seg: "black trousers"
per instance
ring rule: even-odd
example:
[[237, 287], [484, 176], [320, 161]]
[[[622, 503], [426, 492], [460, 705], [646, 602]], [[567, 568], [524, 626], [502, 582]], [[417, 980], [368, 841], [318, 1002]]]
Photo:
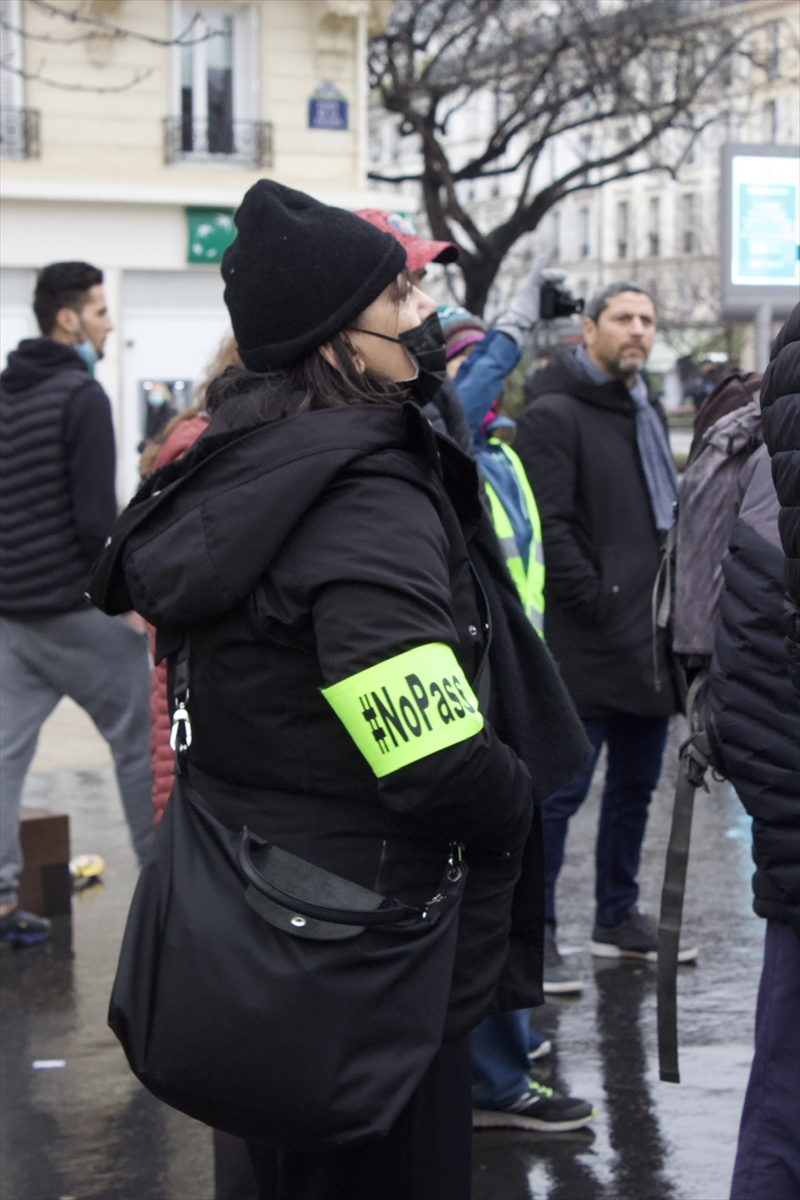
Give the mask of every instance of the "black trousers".
[[250, 1158], [244, 1140], [218, 1130], [214, 1130], [214, 1171], [215, 1179], [214, 1200], [258, 1200], [258, 1190]]
[[469, 1200], [471, 1188], [471, 1144], [472, 1134], [470, 1041], [466, 1035], [442, 1046], [409, 1102], [385, 1138], [354, 1147], [311, 1153], [277, 1151], [258, 1141], [248, 1140], [247, 1146], [256, 1176], [259, 1200], [383, 1200]]

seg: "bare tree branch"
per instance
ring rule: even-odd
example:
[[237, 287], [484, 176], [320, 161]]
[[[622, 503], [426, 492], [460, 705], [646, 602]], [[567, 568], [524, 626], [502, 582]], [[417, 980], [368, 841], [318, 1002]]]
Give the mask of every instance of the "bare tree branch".
[[[85, 16], [78, 11], [64, 9], [49, 0], [29, 0], [29, 4], [52, 17], [59, 17], [72, 24], [88, 27], [89, 32], [83, 36], [84, 40], [93, 33], [101, 33], [127, 40], [136, 40], [159, 46], [192, 45], [219, 35], [219, 31], [212, 31], [192, 40], [190, 36], [200, 18], [200, 14], [195, 13], [186, 29], [174, 38], [160, 38], [123, 27], [100, 17]], [[15, 30], [24, 35], [40, 41], [57, 41], [45, 35], [27, 34], [20, 30]]]
[[[192, 46], [221, 35], [221, 31], [213, 30], [201, 36], [190, 39], [188, 35], [195, 26], [198, 19], [197, 14], [184, 31], [174, 39], [162, 39], [115, 27], [109, 30], [108, 23], [97, 19], [98, 24], [102, 27], [94, 31], [80, 33], [73, 37], [62, 37], [29, 31], [13, 25], [5, 18], [0, 15], [0, 26], [10, 33], [27, 41], [58, 45], [72, 45], [86, 42], [94, 36], [102, 36], [112, 40], [137, 40], [160, 46]], [[88, 23], [95, 23], [95, 18], [83, 18]]]
[[132, 79], [123, 84], [114, 86], [100, 86], [73, 84], [65, 83], [48, 78], [41, 73], [46, 63], [41, 63], [36, 71], [30, 72], [12, 65], [8, 59], [1, 59], [0, 64], [0, 69], [5, 70], [22, 78], [27, 81], [39, 82], [46, 86], [66, 91], [77, 92], [89, 92], [95, 94], [107, 94], [123, 92], [129, 90], [153, 74], [153, 69], [136, 71]]
[[[129, 29], [100, 17], [83, 15], [79, 10], [64, 9], [48, 0], [27, 0], [30, 4], [51, 18], [63, 20], [82, 29], [76, 36], [67, 37], [31, 31], [14, 25], [0, 15], [0, 27], [28, 42], [58, 45], [73, 45], [77, 43], [88, 43], [95, 37], [111, 42], [133, 40], [161, 47], [189, 47], [223, 35], [221, 30], [208, 30], [195, 37], [195, 33], [202, 14], [196, 13], [183, 31], [173, 38], [161, 38]], [[122, 84], [105, 86], [100, 85], [64, 83], [45, 74], [46, 62], [43, 58], [35, 70], [27, 70], [12, 63], [10, 55], [0, 59], [0, 69], [16, 75], [26, 80], [64, 91], [109, 94], [126, 92], [153, 75], [153, 69], [135, 69], [132, 78]]]
[[[432, 235], [461, 244], [468, 305], [480, 312], [503, 257], [519, 238], [537, 227], [545, 213], [568, 194], [650, 171], [677, 172], [702, 131], [737, 99], [724, 76], [739, 60], [764, 68], [751, 36], [766, 24], [690, 0], [629, 0], [613, 8], [601, 0], [551, 0], [547, 5], [521, 0], [397, 0], [388, 30], [370, 44], [371, 81], [386, 111], [397, 116], [400, 136], [416, 141], [420, 165], [370, 171], [370, 178], [392, 183], [419, 182]], [[503, 176], [517, 181], [512, 209], [490, 230], [480, 228], [463, 188], [467, 182]], [[557, 137], [573, 156], [545, 186], [537, 169], [544, 150]], [[451, 122], [472, 118], [460, 145], [453, 143]], [[494, 104], [494, 119], [481, 127], [481, 104], [484, 110]]]

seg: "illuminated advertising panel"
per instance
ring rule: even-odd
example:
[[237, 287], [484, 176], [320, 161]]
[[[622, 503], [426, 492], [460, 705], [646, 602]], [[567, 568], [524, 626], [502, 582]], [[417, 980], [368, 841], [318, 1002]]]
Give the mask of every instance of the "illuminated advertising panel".
[[723, 148], [722, 197], [722, 248], [721, 261], [723, 306], [726, 312], [743, 315], [751, 313], [761, 304], [770, 303], [776, 314], [788, 313], [800, 297], [800, 158], [795, 148], [765, 146], [727, 146]]

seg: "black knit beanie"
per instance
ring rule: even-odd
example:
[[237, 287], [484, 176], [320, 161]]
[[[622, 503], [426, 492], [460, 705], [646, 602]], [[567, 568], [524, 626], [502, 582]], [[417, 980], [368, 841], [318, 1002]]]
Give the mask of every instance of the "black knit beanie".
[[384, 233], [348, 211], [320, 203], [308, 195], [268, 180], [260, 180], [247, 192], [235, 216], [237, 236], [224, 253], [221, 270], [225, 285], [224, 296], [243, 363], [253, 371], [269, 371], [297, 361], [341, 331], [394, 280], [405, 264], [406, 252], [391, 234]]

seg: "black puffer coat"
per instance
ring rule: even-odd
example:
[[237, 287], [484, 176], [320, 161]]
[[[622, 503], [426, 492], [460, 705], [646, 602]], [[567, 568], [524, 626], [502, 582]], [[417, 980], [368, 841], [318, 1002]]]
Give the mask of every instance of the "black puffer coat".
[[114, 437], [109, 399], [75, 350], [45, 338], [25, 339], [9, 355], [7, 368], [0, 376], [0, 614], [24, 621], [56, 615], [86, 606], [85, 594], [90, 568], [101, 551], [116, 517]]
[[[535, 793], [526, 765], [487, 722], [480, 731], [377, 777], [321, 691], [419, 647], [443, 647], [470, 682], [484, 650], [484, 615], [473, 573], [487, 571], [489, 607], [498, 600], [488, 557], [477, 548], [478, 565], [471, 567], [469, 548], [482, 522], [475, 466], [449, 440], [437, 438], [415, 405], [362, 406], [307, 412], [284, 419], [225, 428], [221, 414], [185, 459], [156, 473], [126, 512], [94, 578], [92, 598], [109, 613], [133, 606], [157, 627], [162, 652], [190, 627], [192, 651], [190, 776], [225, 825], [252, 828], [290, 851], [368, 887], [415, 902], [423, 900], [441, 875], [443, 850], [453, 838], [465, 842], [470, 871], [461, 913], [447, 1037], [468, 1030], [485, 1014], [507, 963], [516, 987], [502, 980], [501, 1005], [516, 1008], [540, 1001], [541, 849], [538, 819], [529, 838]], [[530, 757], [537, 784], [550, 791], [583, 765], [585, 741], [546, 651], [527, 672], [542, 709], [537, 753], [551, 760], [540, 773]], [[385, 744], [424, 743], [426, 716], [449, 711], [430, 695], [421, 708], [390, 686], [397, 712], [358, 711]], [[524, 704], [526, 683], [515, 698], [498, 678], [488, 716], [504, 719], [503, 700]], [[527, 956], [512, 953], [514, 936], [528, 945]], [[533, 866], [526, 884], [522, 861]]]
[[711, 739], [715, 763], [732, 783], [753, 820], [754, 908], [760, 916], [789, 923], [800, 933], [800, 716], [786, 666], [782, 625], [785, 563], [778, 534], [778, 505], [766, 447], [760, 447], [744, 467], [740, 479], [743, 495], [723, 569], [724, 582], [719, 605], [719, 617], [709, 678], [700, 699], [699, 712]]
[[667, 715], [675, 712], [675, 699], [666, 660], [663, 633], [657, 636], [655, 665], [651, 610], [652, 592], [661, 557], [661, 537], [656, 529], [636, 439], [635, 405], [621, 380], [598, 384], [589, 379], [568, 351], [534, 376], [526, 386], [527, 407], [518, 425], [514, 446], [526, 470], [540, 514], [545, 558], [545, 638], [582, 718], [594, 718], [616, 711], [640, 715]]
[[781, 507], [779, 525], [782, 543], [787, 562], [786, 571], [788, 606], [785, 618], [790, 674], [800, 701], [800, 304], [797, 304], [773, 344], [770, 363], [765, 374], [761, 392], [764, 438], [773, 459], [773, 477]]

